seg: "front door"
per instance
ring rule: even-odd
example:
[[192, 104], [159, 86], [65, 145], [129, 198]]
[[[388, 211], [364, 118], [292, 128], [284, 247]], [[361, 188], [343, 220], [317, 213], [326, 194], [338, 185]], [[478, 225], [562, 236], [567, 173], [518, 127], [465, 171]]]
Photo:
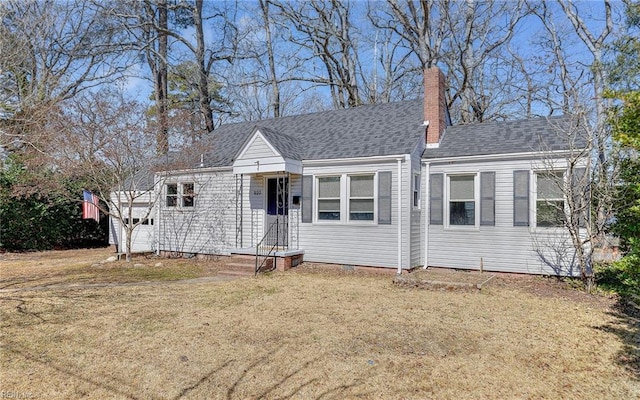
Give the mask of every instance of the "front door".
[[279, 178], [267, 178], [266, 212], [266, 221], [265, 234], [268, 229], [272, 229], [265, 240], [266, 244], [272, 246], [276, 244], [279, 246], [288, 246], [288, 208], [289, 182], [287, 177], [281, 177]]

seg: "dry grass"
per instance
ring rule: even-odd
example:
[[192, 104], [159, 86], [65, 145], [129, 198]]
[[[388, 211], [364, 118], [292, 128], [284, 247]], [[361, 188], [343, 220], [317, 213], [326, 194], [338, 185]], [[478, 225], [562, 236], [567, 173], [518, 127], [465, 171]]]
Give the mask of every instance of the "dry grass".
[[[166, 281], [195, 278], [215, 275], [222, 263], [209, 260], [187, 259], [178, 258], [174, 259], [163, 259], [152, 256], [135, 256], [130, 264], [123, 260], [107, 263], [101, 263], [114, 254], [110, 249], [88, 249], [65, 251], [51, 251], [36, 253], [10, 253], [0, 254], [0, 289], [13, 289], [37, 286], [48, 286], [72, 283], [77, 284], [116, 283], [147, 281]], [[161, 267], [154, 267], [158, 263], [162, 263]]]
[[303, 268], [296, 271], [221, 283], [121, 287], [105, 289], [57, 290], [0, 294], [0, 391], [42, 398], [204, 399], [291, 398], [449, 398], [453, 399], [554, 398], [639, 398], [640, 378], [623, 360], [639, 350], [630, 346], [639, 336], [637, 323], [609, 309], [610, 300], [581, 301], [581, 295], [538, 295], [528, 287], [547, 283], [531, 280], [521, 288], [507, 279], [481, 292], [465, 293], [410, 290], [393, 287], [390, 276], [332, 272]]

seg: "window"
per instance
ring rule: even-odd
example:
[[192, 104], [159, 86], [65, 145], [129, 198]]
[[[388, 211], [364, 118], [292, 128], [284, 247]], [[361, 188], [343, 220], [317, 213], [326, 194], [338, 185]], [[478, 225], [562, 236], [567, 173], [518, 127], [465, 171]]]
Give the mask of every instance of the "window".
[[[302, 222], [310, 222], [368, 223], [391, 224], [392, 204], [392, 171], [380, 171], [376, 173], [359, 173], [328, 176], [317, 176], [307, 175], [302, 178]], [[310, 213], [314, 218], [309, 217]]]
[[355, 175], [349, 176], [349, 221], [374, 221], [374, 174], [369, 175]]
[[194, 184], [192, 183], [186, 183], [182, 184], [182, 206], [185, 207], [193, 207], [194, 205], [195, 194], [194, 189]]
[[563, 188], [564, 180], [562, 172], [545, 172], [536, 174], [537, 193], [536, 202], [536, 225], [542, 227], [560, 227], [564, 225], [565, 217]]
[[416, 173], [414, 173], [413, 178], [413, 207], [415, 208], [419, 208], [420, 206], [420, 174]]
[[331, 177], [319, 177], [317, 181], [318, 185], [317, 205], [318, 213], [318, 220], [339, 221], [341, 217], [340, 212], [341, 205], [340, 200], [340, 192], [341, 176], [333, 176]]
[[475, 175], [464, 175], [460, 176], [449, 176], [449, 225], [475, 225], [476, 206], [475, 197]]
[[195, 201], [195, 189], [194, 183], [183, 183], [179, 185], [175, 183], [166, 184], [166, 207], [176, 207], [178, 206], [187, 208], [194, 207]]
[[177, 206], [178, 188], [177, 184], [167, 184], [166, 187], [166, 206], [169, 207], [173, 207]]

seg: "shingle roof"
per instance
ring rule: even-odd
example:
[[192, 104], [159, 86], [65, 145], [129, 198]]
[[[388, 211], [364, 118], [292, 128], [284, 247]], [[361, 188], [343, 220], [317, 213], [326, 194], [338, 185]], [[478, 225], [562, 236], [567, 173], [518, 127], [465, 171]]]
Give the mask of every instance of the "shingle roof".
[[447, 127], [438, 148], [427, 148], [423, 154], [423, 158], [431, 159], [436, 158], [480, 155], [509, 154], [542, 151], [568, 150], [572, 148], [585, 148], [587, 142], [583, 130], [579, 132], [575, 127], [575, 120], [567, 116], [555, 116], [557, 117], [540, 118], [512, 121], [491, 122]]
[[207, 146], [210, 150], [205, 154], [204, 161], [205, 166], [230, 166], [242, 146], [257, 127], [278, 150], [288, 157], [305, 160], [312, 160], [404, 154], [409, 153], [424, 136], [422, 98], [408, 101], [363, 106], [347, 109], [337, 110], [258, 121], [222, 125], [211, 134]]

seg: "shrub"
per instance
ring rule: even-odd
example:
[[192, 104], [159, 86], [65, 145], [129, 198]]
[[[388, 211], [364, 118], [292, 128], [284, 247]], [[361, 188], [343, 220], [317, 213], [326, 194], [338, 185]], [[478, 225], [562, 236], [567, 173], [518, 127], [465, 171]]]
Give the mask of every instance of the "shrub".
[[596, 273], [596, 279], [600, 287], [607, 290], [613, 291], [622, 295], [627, 296], [631, 294], [640, 295], [640, 241], [635, 238], [630, 240], [630, 251], [621, 259], [608, 266], [599, 267]]

